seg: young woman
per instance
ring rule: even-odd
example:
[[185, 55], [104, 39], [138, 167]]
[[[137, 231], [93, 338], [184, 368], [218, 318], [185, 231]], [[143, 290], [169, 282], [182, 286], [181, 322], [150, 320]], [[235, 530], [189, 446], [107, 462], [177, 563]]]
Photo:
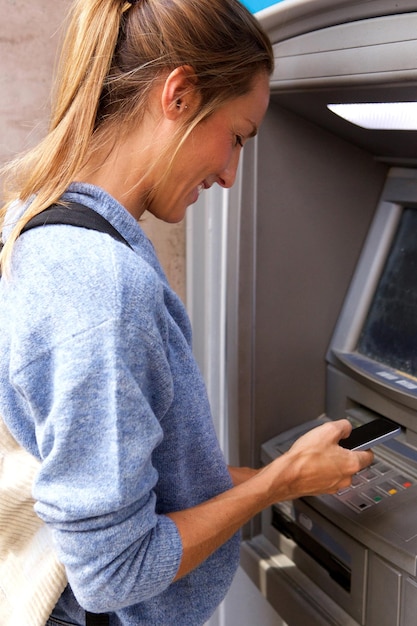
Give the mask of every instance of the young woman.
[[[178, 222], [201, 192], [213, 185], [232, 186], [242, 147], [257, 131], [267, 107], [273, 59], [270, 43], [252, 16], [235, 0], [76, 0], [64, 46], [49, 134], [36, 148], [8, 168], [7, 189], [9, 200], [2, 213], [3, 250], [0, 289], [0, 410], [12, 435], [42, 463], [33, 487], [37, 515], [52, 529], [57, 552], [70, 581], [47, 624], [85, 624], [85, 611], [108, 614], [110, 626], [165, 625], [197, 626], [206, 622], [228, 590], [239, 560], [239, 527], [274, 501], [336, 490], [350, 483], [351, 476], [372, 461], [372, 453], [343, 450], [337, 443], [351, 431], [346, 419], [326, 425], [301, 438], [287, 454], [260, 471], [226, 467], [215, 436], [205, 390], [191, 351], [191, 333], [185, 309], [167, 283], [153, 249], [137, 222], [145, 209], [166, 222]], [[58, 201], [71, 212], [71, 202], [80, 203], [109, 220], [131, 247], [103, 233], [62, 224], [46, 225], [20, 234], [29, 219]]]

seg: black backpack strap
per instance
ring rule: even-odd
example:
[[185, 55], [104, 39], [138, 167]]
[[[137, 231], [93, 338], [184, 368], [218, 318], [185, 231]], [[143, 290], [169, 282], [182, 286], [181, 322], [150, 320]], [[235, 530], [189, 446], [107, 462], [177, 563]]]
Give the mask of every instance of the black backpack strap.
[[109, 234], [115, 239], [125, 244], [131, 248], [130, 244], [127, 241], [106, 219], [94, 210], [79, 203], [70, 202], [65, 206], [54, 204], [29, 220], [22, 230], [21, 234], [31, 229], [46, 225], [65, 224], [95, 230]]
[[94, 614], [87, 612], [86, 613], [86, 626], [109, 626], [109, 618], [108, 614]]

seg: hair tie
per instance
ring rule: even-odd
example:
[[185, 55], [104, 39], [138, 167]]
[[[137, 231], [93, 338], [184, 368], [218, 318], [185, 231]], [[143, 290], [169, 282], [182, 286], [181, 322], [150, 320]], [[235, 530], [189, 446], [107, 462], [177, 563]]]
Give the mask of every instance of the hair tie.
[[129, 10], [132, 6], [136, 5], [140, 0], [124, 0], [123, 3], [122, 9], [122, 13], [124, 13]]

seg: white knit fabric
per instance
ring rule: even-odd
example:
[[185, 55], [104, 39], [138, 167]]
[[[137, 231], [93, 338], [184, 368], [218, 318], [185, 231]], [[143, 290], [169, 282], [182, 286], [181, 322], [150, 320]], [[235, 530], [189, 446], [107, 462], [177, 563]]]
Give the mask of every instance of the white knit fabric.
[[49, 529], [38, 517], [33, 508], [34, 502], [31, 492], [34, 477], [39, 467], [39, 462], [19, 445], [10, 434], [2, 419], [0, 419], [0, 626], [44, 626], [67, 582], [64, 567], [57, 560]]

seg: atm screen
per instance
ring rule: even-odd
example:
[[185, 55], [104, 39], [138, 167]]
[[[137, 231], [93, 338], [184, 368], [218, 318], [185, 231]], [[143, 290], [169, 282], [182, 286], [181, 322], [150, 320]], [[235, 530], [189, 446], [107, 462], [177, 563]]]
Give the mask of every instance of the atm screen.
[[363, 355], [404, 373], [417, 377], [417, 209], [405, 208], [389, 254], [357, 345], [357, 351]]

